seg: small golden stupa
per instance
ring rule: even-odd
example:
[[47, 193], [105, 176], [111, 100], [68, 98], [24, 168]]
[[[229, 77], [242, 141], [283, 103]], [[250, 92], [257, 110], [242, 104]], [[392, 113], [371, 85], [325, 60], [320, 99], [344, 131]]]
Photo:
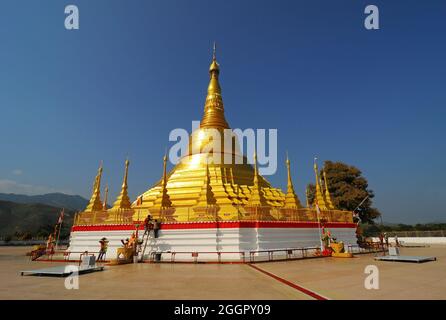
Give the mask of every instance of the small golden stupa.
[[[238, 147], [238, 143], [232, 143], [233, 148], [229, 155], [233, 161], [223, 161], [228, 155], [227, 151], [209, 150], [208, 145], [214, 138], [213, 132], [218, 131], [222, 138], [221, 145], [224, 146], [224, 139], [236, 139], [236, 135], [226, 136], [223, 131], [230, 128], [225, 118], [221, 87], [219, 83], [220, 67], [216, 58], [215, 44], [214, 43], [213, 57], [209, 70], [210, 78], [200, 127], [190, 135], [188, 153], [167, 173], [167, 156], [163, 157], [163, 171], [161, 179], [141, 195], [131, 204], [127, 192], [127, 174], [129, 164], [126, 160], [124, 180], [121, 192], [112, 208], [107, 210], [100, 200], [100, 183], [102, 171], [102, 164], [95, 180], [91, 200], [85, 211], [77, 215], [76, 223], [129, 223], [142, 221], [148, 214], [165, 222], [223, 221], [258, 220], [316, 221], [314, 208], [308, 208], [303, 208], [295, 192], [291, 175], [290, 161], [287, 155], [286, 164], [288, 176], [286, 193], [270, 184], [258, 171], [256, 154], [253, 155], [254, 163], [250, 164]], [[315, 163], [316, 185], [316, 195], [320, 210], [334, 210], [324, 174], [325, 192], [319, 179]], [[346, 213], [341, 215], [343, 221], [350, 220], [351, 213]], [[221, 161], [209, 161], [209, 157], [221, 159]], [[90, 218], [94, 213], [94, 219]]]

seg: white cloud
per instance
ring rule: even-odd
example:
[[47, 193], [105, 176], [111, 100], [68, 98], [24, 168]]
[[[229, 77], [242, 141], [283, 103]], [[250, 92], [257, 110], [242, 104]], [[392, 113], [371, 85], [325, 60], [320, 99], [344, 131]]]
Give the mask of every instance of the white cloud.
[[22, 175], [23, 174], [23, 170], [19, 169], [14, 169], [12, 172], [13, 175]]
[[12, 193], [30, 195], [36, 195], [55, 192], [64, 192], [62, 191], [53, 189], [49, 187], [18, 183], [18, 182], [12, 180], [0, 179], [0, 193]]

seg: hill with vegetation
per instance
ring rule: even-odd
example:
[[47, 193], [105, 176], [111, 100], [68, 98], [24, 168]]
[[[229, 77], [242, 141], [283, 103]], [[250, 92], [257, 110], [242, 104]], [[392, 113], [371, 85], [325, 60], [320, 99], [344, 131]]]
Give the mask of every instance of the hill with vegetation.
[[[54, 227], [57, 222], [61, 209], [61, 208], [38, 203], [16, 203], [8, 201], [0, 201], [0, 236], [7, 239], [13, 239], [26, 240], [37, 237], [46, 237], [54, 231]], [[73, 221], [74, 213], [76, 211], [65, 209], [64, 221], [63, 221], [60, 239], [68, 238]]]
[[37, 203], [44, 204], [50, 206], [59, 208], [63, 208], [75, 211], [80, 211], [86, 208], [88, 200], [78, 195], [69, 195], [61, 193], [52, 193], [40, 195], [36, 195], [28, 196], [30, 195], [0, 193], [0, 200], [4, 201], [8, 201], [18, 203], [26, 204]]

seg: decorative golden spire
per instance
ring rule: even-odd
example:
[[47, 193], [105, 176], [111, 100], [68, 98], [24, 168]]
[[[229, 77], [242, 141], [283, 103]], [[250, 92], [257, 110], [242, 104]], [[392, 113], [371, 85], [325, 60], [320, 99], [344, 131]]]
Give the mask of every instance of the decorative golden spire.
[[196, 205], [196, 207], [205, 207], [209, 206], [214, 205], [216, 204], [216, 200], [212, 191], [212, 189], [210, 185], [210, 178], [209, 171], [208, 162], [206, 162], [206, 173], [205, 181], [202, 187], [201, 193]]
[[85, 208], [84, 212], [101, 211], [103, 207], [100, 197], [100, 189], [101, 179], [103, 168], [102, 160], [101, 163], [93, 185], [93, 190], [92, 195], [86, 209]]
[[331, 195], [329, 191], [326, 175], [325, 170], [323, 170], [323, 175], [325, 186], [325, 196], [326, 204], [328, 208], [328, 209], [332, 210], [336, 209], [335, 208], [332, 202]]
[[254, 175], [253, 182], [254, 180], [254, 185], [257, 185], [258, 187], [258, 175], [257, 158], [256, 151], [254, 151], [253, 159], [254, 161]]
[[224, 115], [224, 106], [221, 94], [221, 90], [220, 85], [218, 79], [220, 70], [219, 65], [216, 59], [216, 45], [214, 41], [213, 53], [213, 57], [212, 62], [209, 69], [210, 76], [210, 80], [204, 109], [204, 114], [201, 121], [200, 128], [213, 128], [224, 129], [229, 127]]
[[292, 181], [290, 167], [290, 161], [287, 154], [286, 162], [287, 168], [288, 181], [287, 182], [287, 193], [285, 197], [285, 201], [284, 206], [286, 208], [301, 208], [301, 204], [295, 192], [294, 187]]
[[125, 171], [122, 186], [121, 191], [116, 200], [111, 210], [124, 210], [129, 209], [131, 208], [131, 204], [130, 199], [128, 195], [128, 183], [127, 185], [128, 175], [129, 161], [128, 158], [125, 162]]
[[317, 162], [317, 158], [315, 158], [314, 163], [314, 168], [316, 184], [315, 204], [317, 204], [320, 210], [327, 210], [327, 207], [324, 198], [321, 188], [318, 172]]
[[249, 200], [247, 205], [252, 207], [261, 206], [265, 206], [266, 202], [262, 192], [260, 188], [259, 181], [259, 177], [257, 165], [257, 156], [255, 151], [254, 153], [253, 159], [254, 161], [254, 171], [253, 184]]
[[106, 185], [105, 190], [105, 192], [103, 204], [103, 211], [106, 211], [107, 209], [107, 204], [108, 194], [109, 188], [108, 190], [108, 185]]
[[310, 208], [309, 199], [308, 188], [307, 186], [305, 190], [306, 192], [306, 207], [309, 208]]
[[213, 61], [216, 61], [216, 43], [214, 40], [213, 47]]
[[156, 199], [154, 205], [159, 208], [168, 208], [172, 206], [172, 204], [169, 196], [167, 190], [167, 168], [166, 170], [167, 164], [167, 155], [164, 155], [163, 160], [163, 176], [161, 186], [162, 187], [161, 196]]

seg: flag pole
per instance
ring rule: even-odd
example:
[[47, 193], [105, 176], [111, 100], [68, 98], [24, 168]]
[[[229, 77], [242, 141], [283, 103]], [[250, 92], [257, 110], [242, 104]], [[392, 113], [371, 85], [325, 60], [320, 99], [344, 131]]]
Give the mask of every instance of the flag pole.
[[[321, 225], [319, 216], [320, 214], [320, 210], [317, 197], [317, 193], [315, 196], [315, 202], [316, 212], [318, 225], [319, 241], [320, 239], [321, 252], [324, 250], [323, 245], [321, 229]], [[316, 167], [317, 159], [317, 157], [314, 157], [314, 165], [316, 177], [316, 184], [318, 183]]]
[[[63, 223], [64, 209], [63, 207], [62, 211], [62, 218], [59, 225], [58, 235], [56, 241], [56, 250], [58, 250], [58, 244], [60, 236], [61, 228]], [[59, 216], [59, 220], [60, 218], [61, 216]]]
[[317, 203], [317, 200], [316, 203], [316, 210], [318, 226], [319, 237], [321, 249], [321, 253], [325, 248], [323, 248], [322, 234], [321, 231], [321, 225], [319, 215], [320, 211], [319, 207]]

